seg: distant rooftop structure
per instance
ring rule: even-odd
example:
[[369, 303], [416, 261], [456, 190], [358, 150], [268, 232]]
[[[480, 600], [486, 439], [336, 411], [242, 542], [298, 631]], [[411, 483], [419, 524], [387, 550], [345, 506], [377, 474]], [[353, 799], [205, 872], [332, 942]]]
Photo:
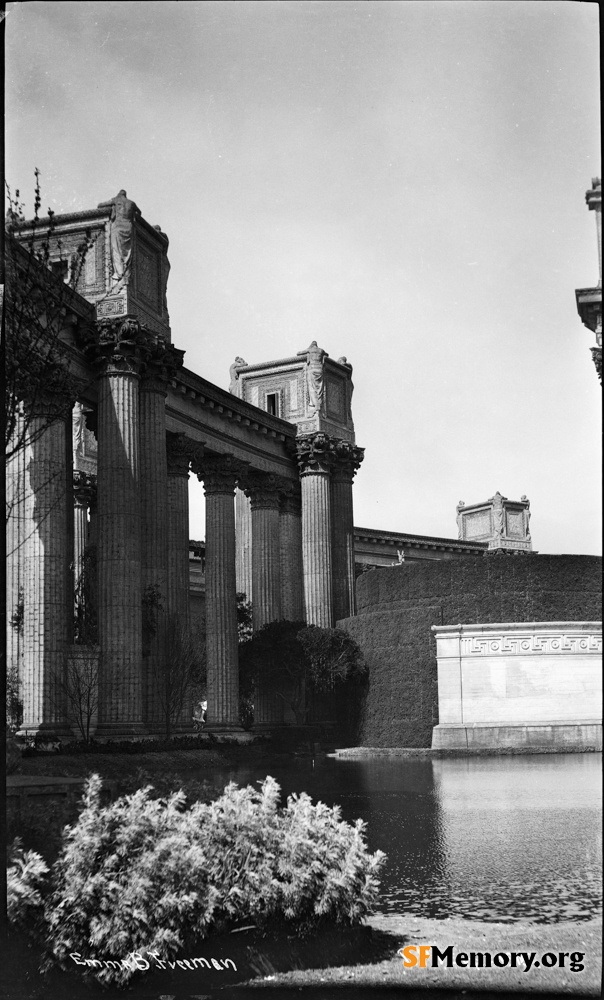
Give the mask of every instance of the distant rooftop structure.
[[481, 503], [466, 505], [462, 499], [457, 506], [458, 539], [468, 542], [487, 542], [489, 550], [497, 550], [517, 552], [532, 552], [532, 542], [529, 528], [530, 514], [530, 502], [525, 495], [518, 501], [512, 501], [497, 492], [494, 496]]

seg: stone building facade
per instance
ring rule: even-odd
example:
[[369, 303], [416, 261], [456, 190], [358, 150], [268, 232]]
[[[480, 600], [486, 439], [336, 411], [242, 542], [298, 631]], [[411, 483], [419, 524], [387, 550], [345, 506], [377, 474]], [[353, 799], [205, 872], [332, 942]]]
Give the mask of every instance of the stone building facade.
[[[189, 622], [188, 478], [194, 474], [203, 483], [206, 497], [205, 583], [208, 679], [208, 727], [218, 732], [239, 729], [236, 592], [245, 588], [253, 598], [255, 627], [286, 616], [325, 626], [354, 613], [352, 481], [364, 454], [355, 444], [351, 410], [351, 366], [342, 358], [334, 362], [315, 344], [285, 361], [266, 366], [237, 365], [229, 393], [183, 367], [184, 352], [173, 346], [167, 308], [168, 240], [159, 228], [146, 222], [135, 203], [122, 192], [88, 212], [55, 217], [50, 228], [48, 265], [57, 283], [68, 282], [71, 307], [58, 338], [66, 366], [78, 376], [69, 419], [45, 421], [44, 413], [26, 414], [39, 431], [9, 465], [9, 485], [20, 498], [11, 511], [7, 605], [9, 620], [22, 599], [24, 624], [8, 654], [19, 675], [24, 731], [69, 735], [65, 701], [65, 673], [74, 649], [74, 591], [82, 575], [86, 549], [95, 546], [96, 640], [88, 650], [98, 658], [98, 738], [131, 737], [159, 730], [162, 721], [154, 677], [162, 655], [159, 637], [171, 617]], [[35, 251], [50, 223], [13, 226], [12, 244]], [[144, 616], [151, 600], [155, 617], [153, 635], [144, 639]], [[89, 246], [83, 262], [78, 249], [84, 240]]]

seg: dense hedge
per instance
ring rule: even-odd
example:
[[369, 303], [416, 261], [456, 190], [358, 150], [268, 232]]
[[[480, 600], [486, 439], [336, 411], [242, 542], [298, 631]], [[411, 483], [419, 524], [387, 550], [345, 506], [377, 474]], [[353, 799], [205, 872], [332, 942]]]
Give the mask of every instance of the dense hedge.
[[539, 555], [506, 556], [495, 555], [406, 564], [364, 573], [357, 581], [358, 617], [337, 623], [355, 639], [364, 654], [369, 670], [369, 689], [359, 743], [376, 746], [430, 747], [433, 727], [438, 723], [436, 647], [431, 625], [510, 622], [598, 620], [601, 616], [601, 581], [602, 561], [600, 557]]

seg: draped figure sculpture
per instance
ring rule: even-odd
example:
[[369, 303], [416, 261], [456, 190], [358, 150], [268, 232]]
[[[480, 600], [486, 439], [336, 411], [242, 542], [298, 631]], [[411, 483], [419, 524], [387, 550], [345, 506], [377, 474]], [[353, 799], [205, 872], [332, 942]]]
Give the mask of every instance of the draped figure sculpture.
[[110, 222], [110, 249], [114, 284], [128, 277], [132, 253], [132, 245], [133, 223], [135, 216], [141, 214], [139, 208], [132, 200], [128, 199], [125, 190], [121, 189], [115, 197], [98, 205], [99, 208], [112, 206]]
[[323, 366], [323, 359], [327, 352], [317, 346], [317, 342], [313, 341], [307, 350], [308, 358], [306, 372], [306, 377], [310, 406], [315, 412], [319, 413], [323, 405], [324, 389]]

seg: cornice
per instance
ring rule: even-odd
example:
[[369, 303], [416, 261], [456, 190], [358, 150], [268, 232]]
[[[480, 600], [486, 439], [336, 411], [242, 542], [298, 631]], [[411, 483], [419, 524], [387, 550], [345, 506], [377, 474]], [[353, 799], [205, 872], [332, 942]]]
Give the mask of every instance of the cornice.
[[261, 435], [266, 435], [281, 441], [295, 441], [296, 433], [296, 426], [287, 421], [269, 414], [252, 404], [240, 399], [229, 392], [218, 387], [186, 368], [182, 368], [171, 381], [170, 385], [175, 394], [181, 394], [201, 408], [208, 409], [219, 415], [224, 419], [238, 423]]

